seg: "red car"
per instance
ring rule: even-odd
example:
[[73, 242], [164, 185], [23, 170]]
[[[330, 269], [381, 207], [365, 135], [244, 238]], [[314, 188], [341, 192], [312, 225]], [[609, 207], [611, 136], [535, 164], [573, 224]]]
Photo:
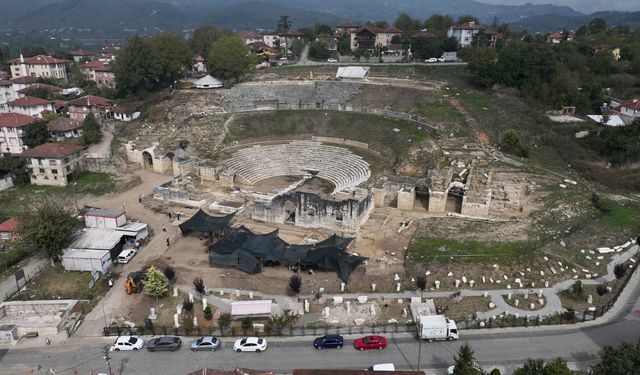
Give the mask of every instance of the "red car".
[[373, 335], [371, 336], [367, 336], [358, 339], [354, 341], [354, 347], [359, 350], [372, 349], [377, 349], [381, 350], [387, 347], [387, 339], [383, 336]]

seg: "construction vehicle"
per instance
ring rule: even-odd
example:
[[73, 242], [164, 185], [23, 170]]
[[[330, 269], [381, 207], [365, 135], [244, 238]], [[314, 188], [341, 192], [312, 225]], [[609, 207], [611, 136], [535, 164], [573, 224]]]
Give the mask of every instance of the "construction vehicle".
[[132, 272], [128, 275], [124, 285], [125, 290], [128, 295], [134, 293], [138, 293], [142, 292], [144, 285], [145, 280], [146, 282], [146, 275], [142, 272], [138, 271], [136, 272]]

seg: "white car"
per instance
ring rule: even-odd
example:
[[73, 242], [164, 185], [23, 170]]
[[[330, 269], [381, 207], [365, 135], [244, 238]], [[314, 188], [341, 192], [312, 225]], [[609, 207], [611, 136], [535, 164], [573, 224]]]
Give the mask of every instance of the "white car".
[[429, 58], [425, 60], [425, 63], [436, 63], [438, 62], [438, 58], [432, 58], [434, 57], [430, 58]]
[[234, 344], [233, 349], [237, 352], [260, 352], [265, 351], [267, 347], [267, 343], [265, 339], [256, 337], [248, 337], [237, 340]]
[[327, 61], [327, 62], [332, 63], [337, 63], [338, 61], [337, 59], [333, 58], [329, 58]]
[[136, 253], [136, 251], [132, 249], [126, 249], [121, 252], [117, 258], [119, 263], [124, 264], [128, 263], [133, 257]]
[[111, 347], [109, 351], [118, 351], [137, 350], [142, 349], [144, 345], [144, 341], [136, 336], [119, 336]]

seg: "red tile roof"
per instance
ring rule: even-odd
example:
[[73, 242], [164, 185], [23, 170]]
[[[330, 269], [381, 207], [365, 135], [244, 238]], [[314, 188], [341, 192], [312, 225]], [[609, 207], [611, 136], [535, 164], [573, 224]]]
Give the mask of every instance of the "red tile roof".
[[[45, 55], [36, 55], [36, 56], [25, 58], [24, 61], [26, 64], [37, 65], [47, 65], [67, 63], [67, 60], [55, 58], [51, 56]], [[17, 64], [21, 63], [20, 57], [12, 60], [8, 61], [8, 63], [13, 64]]]
[[4, 71], [0, 71], [0, 79], [9, 79], [10, 76], [9, 73], [8, 73]]
[[394, 27], [390, 27], [385, 29], [384, 28], [380, 28], [373, 26], [367, 26], [355, 31], [357, 33], [359, 33], [366, 30], [374, 34], [388, 33], [393, 34], [400, 34], [403, 32], [402, 31]]
[[19, 127], [23, 127], [33, 123], [37, 121], [37, 119], [31, 116], [15, 113], [2, 113], [0, 116], [0, 127], [10, 127], [14, 128]]
[[64, 117], [60, 117], [51, 121], [47, 124], [47, 128], [51, 131], [56, 132], [63, 132], [81, 128], [83, 124], [78, 120], [76, 120]]
[[53, 103], [53, 101], [30, 96], [26, 96], [21, 98], [16, 99], [7, 103], [8, 106], [22, 106], [29, 107], [42, 106]]
[[46, 158], [59, 159], [72, 154], [82, 151], [85, 147], [80, 145], [65, 144], [57, 143], [46, 143], [41, 145], [40, 145], [22, 152], [19, 156], [23, 157]]
[[32, 85], [19, 90], [18, 89], [18, 93], [25, 94], [32, 90], [37, 89], [44, 89], [52, 93], [60, 93], [62, 90], [62, 88], [56, 86], [40, 83], [36, 83]]
[[465, 23], [457, 25], [452, 26], [452, 29], [463, 30], [481, 30], [486, 28], [482, 25], [478, 23], [472, 22], [468, 22], [470, 23]]
[[100, 71], [111, 71], [110, 63], [106, 63], [99, 60], [93, 60], [82, 65], [83, 70], [84, 69]]
[[22, 76], [24, 77], [20, 77], [12, 78], [11, 81], [14, 84], [29, 84], [38, 82], [39, 78], [38, 77], [28, 76]]
[[112, 107], [112, 112], [116, 113], [120, 113], [131, 114], [137, 111], [136, 107], [130, 106], [124, 106], [119, 105]]
[[195, 55], [193, 58], [194, 61], [199, 62], [204, 62], [206, 61], [203, 57], [199, 55]]
[[0, 232], [12, 232], [17, 228], [18, 224], [18, 222], [13, 219], [8, 219], [0, 224]]
[[95, 106], [104, 107], [108, 107], [112, 105], [112, 101], [108, 99], [96, 96], [91, 95], [87, 95], [67, 102], [67, 107], [76, 106], [83, 106], [90, 107]]
[[631, 110], [640, 110], [640, 99], [632, 99], [630, 100], [626, 100], [621, 102], [620, 105], [621, 107], [625, 107]]
[[239, 36], [243, 39], [256, 38], [261, 38], [262, 36], [262, 35], [256, 32], [250, 31], [241, 31], [236, 33]]
[[12, 82], [8, 80], [4, 80], [0, 79], [0, 86], [11, 86], [12, 84]]
[[564, 39], [564, 35], [563, 33], [555, 32], [556, 33], [552, 33], [548, 35], [547, 34], [547, 38], [554, 39]]

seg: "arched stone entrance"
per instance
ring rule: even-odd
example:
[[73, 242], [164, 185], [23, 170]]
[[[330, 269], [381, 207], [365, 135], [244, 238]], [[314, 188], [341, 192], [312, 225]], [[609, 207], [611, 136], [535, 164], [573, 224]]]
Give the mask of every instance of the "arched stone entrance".
[[142, 155], [143, 163], [143, 168], [149, 168], [153, 169], [153, 158], [151, 154], [147, 151], [143, 151]]

